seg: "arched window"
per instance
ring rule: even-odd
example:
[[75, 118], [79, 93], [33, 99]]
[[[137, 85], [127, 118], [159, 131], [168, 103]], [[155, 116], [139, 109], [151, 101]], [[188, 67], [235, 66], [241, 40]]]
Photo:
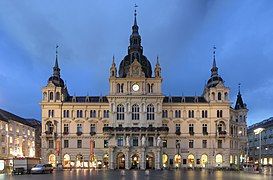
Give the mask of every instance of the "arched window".
[[216, 162], [217, 166], [221, 166], [223, 162], [223, 156], [221, 154], [217, 154], [216, 157]]
[[226, 91], [224, 95], [225, 97], [226, 102], [228, 99], [228, 93]]
[[53, 132], [54, 128], [53, 123], [49, 121], [46, 123], [46, 131], [47, 131], [51, 133]]
[[215, 93], [213, 91], [211, 95], [212, 95], [212, 100], [215, 100]]
[[53, 100], [53, 92], [50, 92], [49, 96], [49, 100]]
[[124, 84], [122, 83], [120, 86], [120, 92], [123, 93], [123, 88]]
[[83, 116], [82, 110], [77, 110], [77, 118], [82, 118]]
[[95, 118], [96, 116], [96, 110], [90, 110], [90, 118]]
[[121, 104], [120, 103], [117, 107], [117, 120], [124, 120], [124, 106]]
[[218, 100], [222, 100], [222, 95], [219, 91], [218, 94]]
[[154, 106], [151, 104], [150, 103], [147, 107], [147, 120], [154, 120], [155, 119], [154, 110]]
[[219, 133], [225, 131], [225, 125], [223, 121], [219, 122], [219, 123], [217, 127]]
[[149, 82], [147, 85], [147, 92], [150, 93], [150, 89], [151, 89]]
[[60, 93], [58, 91], [56, 94], [56, 100], [60, 100]]
[[118, 82], [117, 87], [117, 93], [120, 93], [120, 84]]
[[139, 106], [136, 104], [135, 103], [132, 107], [132, 120], [139, 120]]
[[45, 91], [43, 94], [43, 100], [47, 100], [47, 93]]
[[153, 93], [153, 90], [154, 84], [151, 84], [150, 93]]

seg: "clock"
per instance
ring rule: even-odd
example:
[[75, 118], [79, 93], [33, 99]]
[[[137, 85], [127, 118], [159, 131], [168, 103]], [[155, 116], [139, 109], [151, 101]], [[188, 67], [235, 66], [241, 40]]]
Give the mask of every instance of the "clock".
[[132, 87], [132, 90], [136, 92], [138, 91], [140, 87], [139, 86], [138, 84], [134, 84]]

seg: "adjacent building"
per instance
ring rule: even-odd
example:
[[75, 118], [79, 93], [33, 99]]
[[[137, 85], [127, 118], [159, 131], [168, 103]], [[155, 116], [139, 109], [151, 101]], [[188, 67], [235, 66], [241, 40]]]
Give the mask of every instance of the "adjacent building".
[[[264, 165], [273, 165], [273, 117], [267, 119], [253, 125], [249, 127], [247, 132], [248, 134], [248, 152], [249, 162], [253, 164], [257, 164], [259, 160], [259, 153], [261, 152], [261, 164]], [[260, 128], [262, 128], [261, 134], [256, 134], [255, 135], [254, 130]], [[260, 147], [260, 139], [261, 141], [261, 147]], [[260, 148], [261, 148], [261, 150], [260, 152]]]
[[15, 157], [35, 157], [35, 127], [31, 126], [33, 125], [25, 119], [4, 110], [0, 109], [0, 145], [1, 143], [0, 150], [0, 172], [12, 166], [12, 159]]
[[230, 90], [224, 83], [223, 78], [219, 75], [214, 51], [212, 62], [211, 74], [201, 95], [187, 96], [165, 96], [161, 89], [163, 80], [159, 58], [155, 61], [156, 67], [152, 68], [151, 63], [144, 54], [135, 13], [133, 26], [129, 41], [128, 52], [117, 68], [114, 57], [109, 72], [109, 91], [106, 96], [71, 96], [66, 85], [61, 77], [57, 53], [52, 75], [48, 80], [46, 86], [42, 88], [42, 100], [40, 104], [42, 113], [42, 153], [43, 161], [54, 165], [61, 164], [65, 167], [79, 167], [83, 168], [100, 167], [107, 167], [111, 169], [129, 169], [133, 168], [148, 169], [158, 169], [171, 167], [175, 168], [186, 167], [229, 167], [233, 164], [238, 165], [245, 162], [247, 138], [247, 109], [239, 90], [235, 106], [231, 108]]

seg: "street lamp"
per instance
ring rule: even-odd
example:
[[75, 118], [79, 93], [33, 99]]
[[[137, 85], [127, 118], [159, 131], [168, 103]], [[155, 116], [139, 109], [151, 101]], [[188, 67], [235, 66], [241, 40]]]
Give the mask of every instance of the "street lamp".
[[259, 157], [258, 164], [259, 170], [260, 172], [261, 158], [261, 148], [262, 150], [261, 143], [261, 134], [264, 129], [265, 128], [258, 128], [254, 130], [255, 135], [259, 134]]

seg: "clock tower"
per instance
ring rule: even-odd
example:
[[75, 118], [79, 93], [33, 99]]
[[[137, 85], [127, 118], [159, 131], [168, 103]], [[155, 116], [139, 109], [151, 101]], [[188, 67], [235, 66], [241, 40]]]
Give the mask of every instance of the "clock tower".
[[[154, 77], [152, 73], [151, 63], [143, 53], [143, 48], [141, 45], [141, 37], [138, 31], [137, 19], [136, 18], [136, 12], [135, 14], [134, 20], [134, 24], [132, 27], [132, 33], [130, 37], [130, 43], [128, 49], [128, 53], [123, 59], [120, 63], [119, 68], [118, 74], [109, 72], [111, 73], [109, 80], [110, 86], [110, 92], [108, 98], [110, 107], [110, 117], [111, 121], [110, 124], [115, 127], [121, 126], [124, 127], [146, 127], [150, 126], [157, 127], [161, 127], [162, 125], [161, 116], [163, 97], [161, 90], [162, 79], [161, 76], [161, 69], [157, 58]], [[121, 110], [124, 111], [124, 118], [119, 119], [119, 108], [117, 107], [122, 107]], [[148, 118], [147, 112], [152, 109], [154, 115]], [[135, 110], [137, 110], [139, 114], [138, 119], [133, 115]], [[109, 71], [113, 71], [113, 64]], [[150, 110], [149, 107], [153, 107]]]

